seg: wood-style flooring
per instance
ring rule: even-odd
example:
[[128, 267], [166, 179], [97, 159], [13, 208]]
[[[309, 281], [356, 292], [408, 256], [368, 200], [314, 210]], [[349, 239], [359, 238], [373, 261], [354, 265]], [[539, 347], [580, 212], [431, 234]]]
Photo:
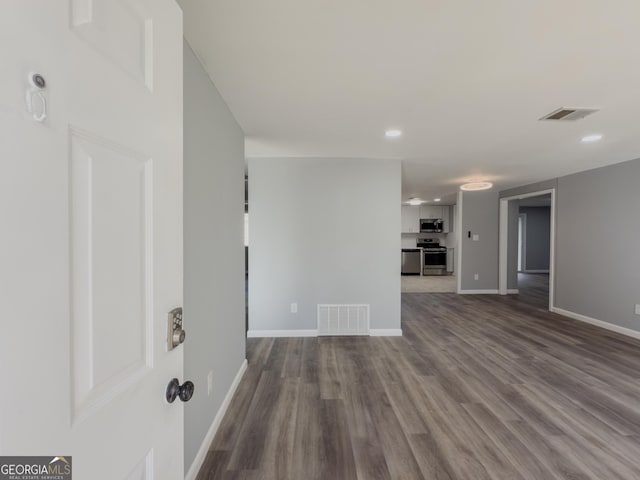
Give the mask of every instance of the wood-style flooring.
[[640, 342], [547, 312], [546, 276], [521, 276], [521, 295], [402, 294], [402, 337], [362, 337], [250, 339], [248, 343], [249, 366], [213, 442], [198, 479], [305, 480], [376, 479], [619, 480], [640, 479]]

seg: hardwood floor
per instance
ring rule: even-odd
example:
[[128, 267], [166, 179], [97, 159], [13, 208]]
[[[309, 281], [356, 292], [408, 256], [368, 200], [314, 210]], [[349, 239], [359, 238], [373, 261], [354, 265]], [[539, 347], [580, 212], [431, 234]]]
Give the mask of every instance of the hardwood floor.
[[549, 302], [549, 274], [534, 274], [518, 273], [518, 287], [520, 294], [516, 297], [518, 301], [531, 305], [533, 307], [540, 307], [547, 311]]
[[402, 294], [402, 337], [362, 337], [249, 339], [249, 366], [205, 460], [199, 479], [329, 480], [350, 479], [520, 479], [543, 480], [564, 479], [624, 480], [640, 479], [640, 342], [547, 312], [544, 277], [522, 277], [522, 293], [518, 296], [434, 294]]

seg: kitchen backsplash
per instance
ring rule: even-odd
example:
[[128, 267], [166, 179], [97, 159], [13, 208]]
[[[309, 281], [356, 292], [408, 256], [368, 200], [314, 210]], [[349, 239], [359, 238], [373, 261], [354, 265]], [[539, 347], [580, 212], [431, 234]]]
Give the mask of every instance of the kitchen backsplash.
[[419, 238], [431, 238], [439, 240], [440, 245], [445, 246], [451, 248], [455, 247], [455, 234], [453, 233], [448, 234], [438, 233], [422, 233], [410, 234], [404, 233], [401, 237], [401, 248], [416, 248], [416, 243]]

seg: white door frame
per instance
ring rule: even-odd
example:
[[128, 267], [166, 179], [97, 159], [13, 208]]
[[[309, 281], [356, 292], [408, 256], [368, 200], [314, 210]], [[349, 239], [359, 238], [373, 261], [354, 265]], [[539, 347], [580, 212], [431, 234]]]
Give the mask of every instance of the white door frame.
[[550, 219], [550, 254], [549, 277], [549, 310], [553, 309], [554, 305], [555, 275], [556, 226], [556, 189], [554, 188], [508, 197], [500, 198], [499, 257], [499, 294], [504, 295], [508, 294], [507, 283], [508, 241], [508, 202], [512, 200], [517, 200], [549, 194], [551, 195]]
[[456, 214], [454, 230], [456, 232], [455, 237], [456, 241], [455, 248], [456, 263], [454, 266], [454, 272], [456, 276], [456, 293], [461, 295], [462, 289], [462, 219], [463, 197], [463, 192], [459, 191], [457, 194], [456, 210]]
[[527, 213], [519, 213], [518, 217], [519, 223], [519, 239], [518, 254], [520, 257], [520, 262], [518, 272], [526, 272], [526, 246], [527, 224]]

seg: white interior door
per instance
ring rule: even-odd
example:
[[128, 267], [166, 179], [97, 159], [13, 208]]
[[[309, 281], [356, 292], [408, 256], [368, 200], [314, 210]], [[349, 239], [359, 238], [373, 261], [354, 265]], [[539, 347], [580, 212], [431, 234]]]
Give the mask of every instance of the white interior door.
[[[0, 293], [4, 315], [0, 368], [4, 387], [0, 402], [0, 455], [72, 455], [74, 479], [183, 479], [183, 406], [180, 401], [168, 405], [163, 395], [172, 377], [182, 379], [182, 347], [167, 352], [167, 311], [182, 304], [182, 15], [174, 0], [4, 0], [0, 5], [0, 213], [2, 233], [0, 243]], [[47, 83], [41, 92], [27, 84], [29, 71], [40, 73]], [[31, 98], [33, 112], [27, 112], [27, 98]], [[47, 118], [41, 121], [46, 100]]]

